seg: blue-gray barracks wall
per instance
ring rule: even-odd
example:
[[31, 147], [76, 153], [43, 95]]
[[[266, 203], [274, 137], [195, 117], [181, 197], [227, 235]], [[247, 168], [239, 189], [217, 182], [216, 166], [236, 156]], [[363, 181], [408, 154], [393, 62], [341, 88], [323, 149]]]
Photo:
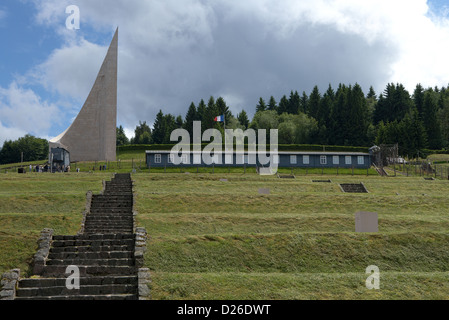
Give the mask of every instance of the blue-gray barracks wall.
[[[331, 154], [311, 154], [283, 153], [278, 155], [278, 167], [290, 168], [294, 167], [309, 168], [347, 168], [366, 169], [371, 167], [371, 156], [368, 154]], [[147, 167], [161, 168], [166, 167], [186, 167], [207, 166], [204, 162], [200, 155], [188, 154], [183, 164], [175, 165], [170, 160], [170, 151], [156, 151], [146, 154], [146, 159]], [[249, 167], [255, 166], [254, 162], [250, 163], [250, 156], [246, 155], [243, 156], [235, 154], [229, 155], [222, 154], [215, 157], [221, 156], [221, 163], [215, 163], [214, 166], [219, 167], [241, 167], [245, 165]], [[257, 166], [262, 166], [260, 162], [256, 159]], [[200, 165], [193, 163], [201, 161]], [[229, 163], [232, 156], [232, 164]], [[269, 164], [263, 165], [268, 166]]]

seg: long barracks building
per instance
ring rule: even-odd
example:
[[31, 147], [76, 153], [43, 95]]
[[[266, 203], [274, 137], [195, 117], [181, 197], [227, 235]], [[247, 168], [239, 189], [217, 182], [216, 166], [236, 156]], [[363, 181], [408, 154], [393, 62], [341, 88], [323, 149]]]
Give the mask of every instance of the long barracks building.
[[[372, 164], [372, 157], [370, 153], [354, 152], [278, 152], [277, 155], [273, 155], [269, 158], [273, 165], [282, 168], [343, 168], [366, 169], [370, 168]], [[221, 167], [269, 167], [270, 163], [262, 165], [258, 158], [257, 153], [250, 153], [246, 151], [243, 155], [235, 152], [215, 152], [212, 157], [212, 164], [206, 164], [202, 156], [202, 152], [186, 152], [182, 158], [181, 164], [175, 164], [173, 155], [171, 155], [171, 151], [146, 151], [146, 164], [148, 168], [190, 167], [206, 167], [210, 166]]]

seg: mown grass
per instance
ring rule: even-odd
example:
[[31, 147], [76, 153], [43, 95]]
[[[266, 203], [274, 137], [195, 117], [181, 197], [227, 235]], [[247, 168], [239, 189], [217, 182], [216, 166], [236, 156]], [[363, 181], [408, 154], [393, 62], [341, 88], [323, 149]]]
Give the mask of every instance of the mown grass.
[[37, 250], [37, 239], [44, 228], [53, 228], [56, 234], [75, 234], [79, 231], [86, 199], [86, 191], [91, 190], [98, 193], [102, 188], [102, 179], [109, 179], [110, 175], [68, 174], [15, 174], [0, 174], [0, 273], [13, 268], [20, 268], [24, 276], [30, 272], [30, 263]]
[[[315, 183], [311, 181], [321, 179], [321, 175], [300, 176], [295, 179], [283, 179], [246, 174], [140, 174], [134, 176], [138, 196], [139, 224], [146, 227], [150, 235], [146, 264], [153, 274], [152, 288], [153, 299], [448, 299], [449, 249], [448, 182], [440, 180], [427, 181], [420, 177], [383, 178], [363, 175], [329, 176], [331, 183]], [[379, 234], [355, 234], [355, 211], [376, 211], [379, 215]], [[381, 291], [371, 291], [365, 288], [365, 269], [372, 264], [381, 269]], [[365, 183], [369, 194], [343, 194], [339, 183]], [[270, 188], [270, 195], [259, 195], [259, 188]]]
[[[153, 299], [211, 299], [228, 300], [303, 299], [307, 300], [324, 299], [449, 299], [449, 284], [449, 202], [447, 198], [449, 182], [442, 180], [427, 181], [420, 177], [406, 177], [384, 178], [365, 174], [333, 175], [298, 175], [296, 179], [280, 179], [275, 176], [260, 176], [243, 172], [157, 173], [133, 173], [137, 198], [138, 224], [145, 227], [149, 234], [145, 264], [151, 271], [152, 279], [150, 286]], [[57, 234], [75, 234], [79, 231], [87, 190], [98, 192], [103, 188], [101, 181], [110, 179], [111, 172], [90, 174], [0, 174], [0, 273], [12, 268], [28, 269], [28, 265], [37, 249], [36, 241], [42, 228], [54, 228]], [[355, 211], [376, 211], [379, 216], [379, 234], [355, 234]], [[379, 266], [381, 274], [381, 290], [368, 290], [365, 286], [366, 268], [371, 265]], [[339, 183], [361, 183], [367, 187], [369, 194], [344, 194], [339, 187]], [[270, 188], [270, 195], [259, 195], [260, 188]], [[311, 181], [331, 179], [330, 183], [318, 183]]]
[[159, 300], [235, 300], [241, 297], [250, 297], [255, 300], [432, 300], [449, 299], [449, 275], [445, 272], [420, 273], [416, 272], [382, 272], [380, 280], [380, 290], [367, 290], [365, 283], [367, 276], [363, 273], [270, 273], [174, 273], [152, 272], [152, 280], [153, 298]]

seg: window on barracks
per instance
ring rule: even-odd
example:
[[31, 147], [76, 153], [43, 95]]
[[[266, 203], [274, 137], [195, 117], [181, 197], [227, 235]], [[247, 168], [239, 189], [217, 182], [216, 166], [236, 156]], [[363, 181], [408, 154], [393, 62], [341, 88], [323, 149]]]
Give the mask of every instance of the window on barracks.
[[320, 164], [323, 165], [327, 165], [327, 157], [325, 156], [321, 156], [320, 159]]

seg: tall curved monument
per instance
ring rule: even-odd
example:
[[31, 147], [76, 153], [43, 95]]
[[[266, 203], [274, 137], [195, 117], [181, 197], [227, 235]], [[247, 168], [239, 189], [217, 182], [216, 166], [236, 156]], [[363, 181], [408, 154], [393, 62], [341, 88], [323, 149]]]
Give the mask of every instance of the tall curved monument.
[[49, 141], [50, 151], [50, 162], [56, 154], [60, 154], [57, 150], [66, 150], [70, 155], [70, 162], [91, 161], [116, 161], [116, 133], [117, 111], [117, 85], [118, 41], [118, 29], [117, 29], [95, 82], [87, 99], [77, 118], [67, 130], [57, 137]]

